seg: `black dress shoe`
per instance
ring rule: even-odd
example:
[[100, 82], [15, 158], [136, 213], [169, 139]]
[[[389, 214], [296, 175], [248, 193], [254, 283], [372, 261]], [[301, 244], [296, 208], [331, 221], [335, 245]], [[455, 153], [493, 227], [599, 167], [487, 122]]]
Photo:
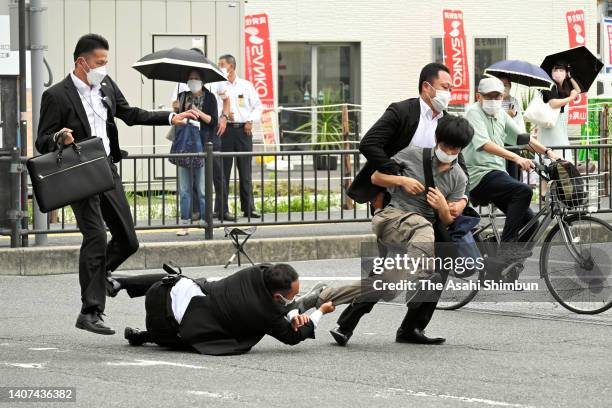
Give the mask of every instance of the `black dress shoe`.
[[344, 331], [338, 326], [337, 327], [331, 330], [330, 329], [330, 333], [336, 342], [339, 346], [346, 346], [349, 340], [353, 333], [352, 332]]
[[121, 286], [119, 282], [111, 277], [107, 277], [106, 280], [106, 296], [112, 297], [116, 297], [116, 296], [119, 292], [121, 290]]
[[111, 335], [115, 334], [115, 331], [109, 327], [105, 325], [101, 316], [101, 313], [94, 313], [96, 312], [86, 314], [80, 313], [77, 319], [75, 326], [77, 328], [88, 331], [98, 334], [107, 335]]
[[404, 331], [400, 328], [396, 336], [396, 342], [401, 343], [427, 344], [433, 345], [436, 344], [441, 344], [445, 342], [445, 338], [439, 337], [435, 337], [431, 338], [426, 336], [422, 331], [416, 328], [409, 331]]
[[141, 331], [137, 329], [126, 327], [124, 331], [124, 338], [128, 341], [131, 346], [140, 346], [148, 341], [148, 333], [145, 331]]
[[223, 214], [223, 220], [226, 221], [236, 221], [236, 217], [232, 215], [228, 212], [227, 212]]
[[251, 218], [261, 218], [261, 215], [257, 213], [254, 211], [253, 211], [249, 213], [247, 212], [243, 213], [244, 217]]
[[219, 213], [217, 212], [213, 212], [212, 217], [213, 219], [218, 217], [219, 215]]

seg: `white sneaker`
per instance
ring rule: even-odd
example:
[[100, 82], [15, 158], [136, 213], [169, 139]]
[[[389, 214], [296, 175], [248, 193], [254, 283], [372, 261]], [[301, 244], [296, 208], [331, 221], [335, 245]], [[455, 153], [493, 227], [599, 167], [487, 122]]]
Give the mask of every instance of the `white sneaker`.
[[189, 233], [188, 228], [183, 228], [178, 231], [177, 231], [176, 235], [179, 236], [184, 236], [189, 235]]

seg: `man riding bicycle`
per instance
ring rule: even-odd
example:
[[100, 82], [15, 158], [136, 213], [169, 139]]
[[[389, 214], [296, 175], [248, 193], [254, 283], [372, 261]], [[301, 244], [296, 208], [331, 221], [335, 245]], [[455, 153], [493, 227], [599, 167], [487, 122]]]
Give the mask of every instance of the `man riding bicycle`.
[[[503, 84], [498, 78], [488, 77], [480, 81], [477, 94], [477, 101], [468, 108], [465, 117], [474, 129], [474, 136], [471, 143], [462, 151], [468, 171], [471, 189], [469, 195], [474, 204], [481, 205], [493, 204], [507, 216], [501, 238], [501, 242], [527, 241], [531, 234], [527, 233], [519, 238], [519, 232], [535, 214], [529, 209], [533, 192], [530, 186], [510, 176], [506, 171], [505, 160], [513, 161], [522, 169], [527, 171], [535, 167], [532, 161], [504, 148], [504, 144], [517, 145], [517, 136], [522, 132], [516, 124], [502, 108], [502, 103], [504, 88]], [[560, 159], [554, 152], [534, 139], [529, 139], [529, 147], [536, 152], [554, 160]], [[509, 256], [514, 259], [527, 257], [531, 253], [524, 253], [517, 247], [505, 248]]]

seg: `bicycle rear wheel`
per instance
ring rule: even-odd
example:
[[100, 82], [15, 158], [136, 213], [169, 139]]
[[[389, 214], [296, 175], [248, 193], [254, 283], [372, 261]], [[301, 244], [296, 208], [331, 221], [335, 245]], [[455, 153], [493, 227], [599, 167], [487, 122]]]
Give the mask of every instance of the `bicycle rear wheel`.
[[564, 228], [571, 242], [566, 244], [559, 224], [555, 225], [545, 238], [540, 257], [540, 269], [550, 292], [559, 303], [570, 311], [581, 314], [597, 314], [609, 309], [612, 305], [612, 226], [603, 220], [587, 215], [578, 214], [564, 218]]

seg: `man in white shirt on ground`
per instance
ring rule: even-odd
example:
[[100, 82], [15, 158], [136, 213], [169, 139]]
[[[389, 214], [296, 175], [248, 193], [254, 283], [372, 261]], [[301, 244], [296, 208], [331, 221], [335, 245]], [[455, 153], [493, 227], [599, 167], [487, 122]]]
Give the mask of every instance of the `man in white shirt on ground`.
[[178, 347], [192, 347], [202, 354], [218, 355], [239, 354], [247, 352], [267, 334], [288, 345], [294, 345], [308, 338], [314, 338], [314, 332], [322, 315], [334, 311], [332, 302], [325, 302], [309, 315], [293, 310], [287, 313], [288, 306], [293, 304], [302, 311], [314, 308], [323, 285], [317, 287], [294, 303], [300, 288], [299, 276], [291, 266], [286, 264], [259, 264], [239, 271], [227, 277], [213, 282], [202, 279], [191, 280], [178, 274], [171, 275], [153, 274], [113, 279], [114, 295], [124, 288], [130, 297], [146, 296], [145, 303], [147, 332], [127, 327], [124, 336], [134, 347], [150, 342], [163, 346]]

